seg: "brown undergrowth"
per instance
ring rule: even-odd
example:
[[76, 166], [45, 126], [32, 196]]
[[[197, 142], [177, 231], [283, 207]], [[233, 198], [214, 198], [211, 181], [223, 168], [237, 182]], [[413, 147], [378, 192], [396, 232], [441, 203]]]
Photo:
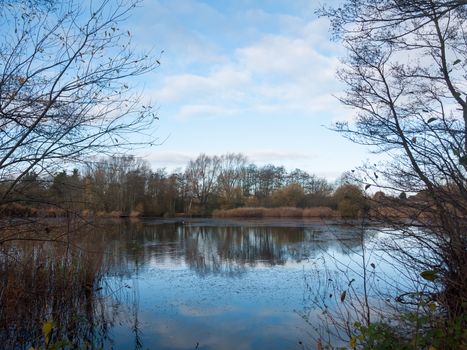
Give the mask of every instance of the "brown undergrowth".
[[[34, 239], [22, 240], [33, 233], [33, 228], [23, 234], [17, 233], [13, 240], [6, 239], [0, 247], [0, 342], [4, 349], [18, 348], [18, 345], [38, 347], [44, 345], [41, 326], [45, 321], [53, 323], [53, 331], [51, 340], [67, 340], [71, 348], [80, 348], [86, 339], [92, 341], [94, 337], [105, 337], [105, 324], [97, 325], [96, 319], [103, 319], [98, 311], [100, 283], [103, 274], [102, 265], [103, 254], [94, 246], [78, 246], [73, 235], [66, 237], [56, 234], [58, 227], [46, 223], [47, 231], [41, 228], [41, 235], [34, 234]], [[27, 227], [23, 226], [21, 230], [26, 231]]]
[[290, 207], [264, 208], [263, 207], [242, 207], [244, 208], [239, 208], [224, 210], [215, 210], [212, 215], [213, 217], [224, 218], [232, 217], [255, 218], [264, 218], [268, 217], [285, 218], [340, 218], [339, 213], [331, 208], [325, 207], [302, 208]]

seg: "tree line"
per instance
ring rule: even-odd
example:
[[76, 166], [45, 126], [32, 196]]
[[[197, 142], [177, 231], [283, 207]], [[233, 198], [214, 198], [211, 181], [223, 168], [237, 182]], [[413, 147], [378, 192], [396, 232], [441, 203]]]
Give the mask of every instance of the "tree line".
[[[115, 216], [173, 216], [177, 214], [196, 215], [209, 215], [216, 209], [231, 209], [243, 207], [263, 207], [267, 208], [286, 207], [306, 208], [311, 207], [327, 207], [338, 210], [345, 216], [355, 217], [368, 206], [363, 192], [358, 186], [344, 183], [337, 186], [324, 179], [299, 169], [288, 171], [282, 166], [267, 165], [261, 166], [249, 162], [243, 154], [228, 153], [220, 156], [199, 155], [196, 159], [189, 161], [185, 168], [169, 172], [165, 169], [152, 170], [147, 162], [133, 156], [110, 157], [87, 163], [79, 169], [69, 171], [63, 170], [54, 174], [44, 176], [31, 172], [24, 176], [18, 184], [10, 202], [2, 206], [3, 215], [34, 215], [39, 210], [48, 210], [55, 215], [57, 211], [102, 214], [111, 214]], [[9, 186], [9, 181], [3, 181], [0, 188], [4, 192]]]

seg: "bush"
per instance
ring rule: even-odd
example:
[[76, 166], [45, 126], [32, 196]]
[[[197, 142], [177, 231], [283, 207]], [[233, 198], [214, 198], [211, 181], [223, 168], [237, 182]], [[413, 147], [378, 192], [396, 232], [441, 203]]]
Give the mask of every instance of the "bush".
[[344, 184], [337, 188], [333, 196], [337, 204], [337, 208], [341, 216], [345, 218], [351, 218], [355, 219], [362, 215], [369, 209], [369, 205], [366, 199], [362, 190], [358, 186], [349, 184]]

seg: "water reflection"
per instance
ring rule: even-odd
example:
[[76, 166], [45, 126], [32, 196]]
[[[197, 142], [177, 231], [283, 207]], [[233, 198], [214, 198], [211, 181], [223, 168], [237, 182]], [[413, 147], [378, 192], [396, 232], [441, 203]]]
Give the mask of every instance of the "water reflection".
[[227, 226], [204, 226], [197, 224], [175, 224], [153, 224], [123, 225], [116, 228], [107, 228], [106, 235], [107, 239], [106, 246], [112, 260], [111, 266], [118, 269], [115, 273], [133, 272], [136, 267], [149, 264], [176, 265], [184, 264], [201, 276], [216, 274], [233, 277], [237, 277], [246, 271], [246, 267], [283, 265], [289, 262], [299, 262], [312, 259], [330, 250], [337, 251], [343, 255], [361, 251], [361, 234], [358, 229], [326, 226], [307, 227]]
[[346, 257], [362, 250], [362, 236], [360, 230], [347, 227], [310, 224], [299, 222], [280, 224], [260, 222], [232, 223], [212, 220], [185, 222], [121, 222], [90, 226], [73, 235], [68, 244], [20, 242], [3, 246], [0, 255], [0, 342], [10, 349], [25, 349], [43, 344], [41, 323], [51, 318], [55, 323], [53, 339], [67, 340], [71, 346], [87, 346], [107, 349], [174, 348], [210, 348], [215, 349], [296, 348], [303, 331], [299, 329], [300, 319], [293, 311], [303, 306], [303, 269], [318, 268], [323, 253]]

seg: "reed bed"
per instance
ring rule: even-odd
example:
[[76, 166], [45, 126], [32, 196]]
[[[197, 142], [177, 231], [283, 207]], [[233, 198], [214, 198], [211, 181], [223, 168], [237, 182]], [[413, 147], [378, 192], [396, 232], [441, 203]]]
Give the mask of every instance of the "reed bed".
[[260, 207], [244, 207], [240, 208], [223, 210], [215, 210], [212, 215], [213, 217], [222, 218], [296, 218], [331, 218], [333, 219], [341, 217], [338, 212], [328, 207], [318, 207], [306, 208], [286, 207], [268, 208]]
[[[103, 274], [101, 250], [89, 245], [83, 246], [84, 249], [75, 249], [77, 242], [70, 241], [70, 245], [47, 240], [45, 236], [43, 242], [20, 241], [3, 244], [0, 249], [0, 342], [4, 349], [29, 348], [38, 348], [45, 345], [41, 327], [44, 322], [51, 320], [54, 325], [51, 342], [58, 340], [67, 340], [71, 348], [82, 348], [83, 340], [106, 336], [94, 320], [103, 319], [99, 311], [100, 296], [99, 287]], [[90, 252], [91, 248], [99, 252]]]

